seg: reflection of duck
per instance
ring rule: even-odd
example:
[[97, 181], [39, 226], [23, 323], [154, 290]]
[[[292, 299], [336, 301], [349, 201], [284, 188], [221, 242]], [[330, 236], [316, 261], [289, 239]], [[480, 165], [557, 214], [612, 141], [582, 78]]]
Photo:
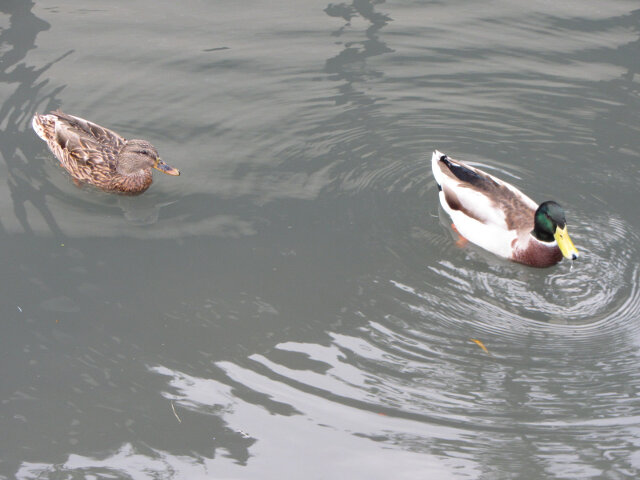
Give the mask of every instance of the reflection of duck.
[[[125, 219], [132, 225], [152, 225], [157, 223], [161, 209], [172, 204], [176, 201], [167, 201], [158, 203], [158, 197], [151, 195], [138, 198], [133, 198], [130, 196], [116, 196], [116, 205], [121, 209]], [[165, 198], [163, 195], [161, 198]]]
[[458, 233], [471, 242], [497, 255], [517, 262], [536, 267], [546, 267], [556, 264], [564, 257], [574, 260], [578, 257], [578, 252], [568, 235], [564, 212], [558, 204], [552, 201], [543, 202], [540, 206], [512, 185], [482, 171], [452, 159], [436, 150], [432, 156], [432, 170], [440, 191], [439, 196], [443, 209], [449, 214]]
[[147, 141], [138, 139], [126, 140], [114, 132], [84, 119], [57, 111], [46, 115], [36, 114], [33, 118], [32, 125], [37, 134], [44, 140], [65, 169], [70, 173], [75, 182], [84, 182], [92, 184], [105, 191], [131, 195], [137, 195], [148, 189], [152, 182], [151, 167], [170, 175], [180, 175], [179, 171], [160, 160], [157, 150]]

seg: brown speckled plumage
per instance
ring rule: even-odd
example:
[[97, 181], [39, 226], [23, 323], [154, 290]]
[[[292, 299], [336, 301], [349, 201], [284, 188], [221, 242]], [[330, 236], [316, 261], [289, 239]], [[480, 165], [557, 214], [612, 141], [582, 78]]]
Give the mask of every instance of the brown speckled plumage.
[[44, 115], [35, 114], [32, 123], [34, 130], [47, 144], [51, 150], [75, 181], [91, 184], [105, 191], [136, 196], [148, 189], [152, 182], [151, 168], [155, 168], [170, 175], [179, 175], [179, 171], [167, 165], [159, 159], [157, 151], [150, 143], [143, 140], [127, 140], [110, 130], [78, 117], [57, 111]]

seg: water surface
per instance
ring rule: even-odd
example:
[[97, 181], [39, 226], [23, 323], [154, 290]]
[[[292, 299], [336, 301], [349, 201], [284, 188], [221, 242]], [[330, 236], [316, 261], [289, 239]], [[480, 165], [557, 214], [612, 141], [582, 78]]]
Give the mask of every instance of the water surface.
[[[0, 432], [0, 478], [63, 478], [341, 478], [368, 479], [637, 478], [640, 468], [640, 293], [639, 240], [640, 11], [636, 2], [491, 2], [481, 7], [460, 1], [351, 2], [102, 2], [9, 0], [0, 5], [0, 235], [3, 244]], [[540, 271], [502, 261], [472, 246], [460, 248], [439, 205], [428, 159], [435, 148], [481, 167], [519, 186], [538, 202], [551, 198], [563, 204], [580, 259]], [[32, 114], [58, 108], [94, 120], [130, 138], [147, 138], [182, 176], [159, 176], [143, 197], [125, 198], [76, 187], [30, 128]]]

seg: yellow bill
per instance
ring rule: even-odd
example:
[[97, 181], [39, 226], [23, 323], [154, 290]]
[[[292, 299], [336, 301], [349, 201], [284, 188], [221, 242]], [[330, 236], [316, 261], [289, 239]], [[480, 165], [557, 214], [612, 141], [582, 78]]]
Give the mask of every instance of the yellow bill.
[[569, 236], [566, 225], [562, 230], [558, 225], [554, 234], [554, 236], [560, 250], [564, 257], [569, 259], [574, 260], [578, 258], [579, 254], [577, 250]]

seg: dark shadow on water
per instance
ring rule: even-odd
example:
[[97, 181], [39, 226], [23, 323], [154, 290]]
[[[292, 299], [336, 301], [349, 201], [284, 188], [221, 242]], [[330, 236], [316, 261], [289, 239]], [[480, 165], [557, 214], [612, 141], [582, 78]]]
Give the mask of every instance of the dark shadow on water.
[[[0, 105], [0, 155], [8, 167], [5, 186], [13, 206], [2, 205], [2, 209], [12, 210], [15, 216], [27, 235], [33, 232], [27, 218], [27, 204], [31, 204], [45, 220], [53, 233], [60, 237], [62, 233], [46, 204], [46, 194], [51, 192], [42, 164], [34, 160], [39, 149], [30, 126], [31, 117], [38, 107], [56, 108], [59, 103], [56, 98], [63, 86], [43, 94], [48, 85], [48, 80], [42, 78], [43, 74], [56, 62], [67, 56], [70, 52], [50, 63], [38, 68], [26, 64], [24, 60], [28, 53], [35, 48], [35, 41], [39, 33], [50, 28], [49, 24], [32, 14], [34, 2], [26, 0], [3, 0], [0, 4], [0, 15], [9, 17], [9, 26], [0, 31], [0, 82], [15, 87]], [[11, 423], [21, 418], [23, 422], [33, 421], [33, 418], [22, 417], [18, 412], [16, 398], [26, 393], [23, 371], [19, 364], [20, 355], [13, 355], [33, 338], [22, 328], [14, 328], [15, 313], [19, 313], [24, 303], [19, 299], [34, 287], [19, 280], [26, 272], [15, 271], [13, 262], [8, 262], [3, 274], [3, 318], [9, 321], [4, 337], [12, 339], [2, 349], [7, 355], [1, 374], [3, 397], [9, 400], [5, 407], [9, 414], [3, 417], [3, 430], [13, 429]], [[2, 472], [13, 476], [24, 457], [19, 454], [24, 446], [16, 448], [15, 444], [4, 444], [9, 439], [3, 439], [3, 452]], [[9, 233], [4, 225], [0, 222], [0, 233], [5, 253], [11, 256], [22, 253], [12, 251], [17, 242], [9, 239]], [[7, 298], [16, 303], [10, 307], [6, 304]]]
[[[131, 372], [138, 368], [137, 378], [150, 378], [146, 365], [135, 361], [123, 367], [123, 360], [140, 355], [145, 336], [134, 333], [122, 344], [110, 334], [104, 339], [94, 337], [105, 332], [104, 325], [96, 325], [92, 320], [113, 318], [126, 332], [139, 316], [139, 302], [153, 303], [153, 296], [141, 300], [138, 295], [151, 278], [158, 289], [169, 291], [173, 285], [159, 279], [169, 267], [162, 263], [162, 254], [175, 248], [174, 242], [149, 242], [111, 238], [100, 242], [67, 237], [58, 224], [47, 202], [53, 197], [67, 204], [70, 198], [47, 179], [46, 157], [51, 155], [30, 127], [33, 114], [57, 109], [62, 105], [58, 97], [65, 86], [52, 87], [45, 74], [51, 67], [73, 53], [69, 51], [39, 67], [27, 64], [27, 54], [36, 48], [37, 36], [51, 25], [33, 14], [34, 2], [26, 0], [3, 0], [0, 4], [0, 16], [9, 18], [9, 26], [0, 31], [0, 82], [15, 87], [0, 105], [0, 155], [7, 166], [6, 186], [12, 205], [1, 205], [4, 209], [11, 210], [24, 232], [11, 231], [0, 221], [0, 237], [6, 257], [12, 259], [3, 268], [3, 300], [0, 311], [7, 327], [2, 336], [3, 361], [0, 365], [3, 397], [0, 446], [3, 456], [0, 462], [0, 478], [13, 478], [18, 470], [31, 462], [43, 463], [45, 472], [54, 473], [73, 454], [103, 457], [126, 447], [118, 442], [130, 440], [132, 450], [147, 455], [148, 447], [193, 456], [195, 464], [200, 457], [213, 458], [216, 450], [211, 432], [218, 432], [217, 444], [240, 465], [249, 459], [248, 448], [255, 440], [226, 427], [223, 419], [214, 415], [205, 417], [181, 410], [183, 428], [178, 431], [165, 397], [153, 394], [151, 404], [144, 392], [151, 388], [158, 392], [165, 390], [164, 379], [154, 374], [142, 391], [130, 384]], [[161, 207], [172, 203], [164, 198], [156, 204], [152, 194], [141, 198], [99, 196], [100, 192], [87, 191], [86, 209], [94, 208], [103, 215], [107, 205], [117, 206], [132, 227], [156, 223]], [[45, 221], [53, 236], [35, 234], [30, 221], [34, 209]], [[122, 248], [140, 249], [135, 262], [128, 263], [118, 258]], [[100, 388], [89, 387], [81, 380], [89, 375], [100, 384]], [[53, 398], [48, 395], [51, 388], [69, 391]], [[150, 257], [157, 260], [149, 270], [141, 267]], [[106, 424], [99, 420], [108, 411], [114, 414]], [[144, 395], [123, 394], [128, 387]], [[132, 435], [131, 417], [138, 418]], [[112, 282], [103, 278], [106, 271], [114, 278]], [[179, 264], [173, 271], [180, 272], [186, 267]], [[158, 436], [164, 425], [167, 435]], [[121, 345], [126, 355], [117, 354]], [[70, 427], [78, 421], [80, 428]], [[78, 444], [76, 434], [83, 438]]]
[[[60, 105], [56, 97], [64, 87], [58, 87], [48, 93], [44, 93], [49, 81], [40, 77], [54, 64], [72, 53], [71, 51], [39, 68], [26, 65], [23, 61], [29, 51], [35, 48], [35, 39], [39, 33], [49, 29], [50, 25], [37, 17], [31, 11], [34, 5], [32, 1], [18, 0], [6, 0], [0, 6], [0, 12], [10, 16], [10, 27], [0, 32], [0, 44], [4, 49], [8, 47], [0, 59], [0, 82], [18, 85], [0, 107], [0, 152], [8, 167], [7, 184], [10, 190], [15, 215], [25, 232], [33, 232], [27, 219], [26, 204], [31, 203], [43, 217], [53, 233], [60, 237], [62, 233], [46, 204], [46, 194], [52, 194], [54, 190], [49, 183], [44, 172], [43, 164], [33, 160], [39, 151], [33, 139], [34, 134], [30, 126], [31, 118], [39, 107], [43, 110], [55, 109]], [[4, 227], [0, 224], [0, 231], [4, 231]]]
[[341, 80], [346, 83], [340, 88], [341, 96], [336, 99], [338, 104], [353, 100], [350, 98], [355, 92], [352, 87], [353, 82], [366, 80], [368, 78], [382, 76], [381, 72], [376, 71], [366, 65], [366, 60], [372, 57], [393, 52], [379, 37], [378, 33], [392, 18], [376, 11], [376, 4], [381, 2], [373, 2], [369, 0], [355, 0], [350, 4], [330, 4], [325, 10], [328, 16], [342, 18], [348, 23], [332, 33], [337, 37], [341, 37], [351, 25], [352, 18], [359, 16], [371, 24], [365, 31], [366, 40], [346, 42], [342, 51], [336, 56], [327, 60], [325, 67], [325, 72], [334, 75], [333, 80]]

